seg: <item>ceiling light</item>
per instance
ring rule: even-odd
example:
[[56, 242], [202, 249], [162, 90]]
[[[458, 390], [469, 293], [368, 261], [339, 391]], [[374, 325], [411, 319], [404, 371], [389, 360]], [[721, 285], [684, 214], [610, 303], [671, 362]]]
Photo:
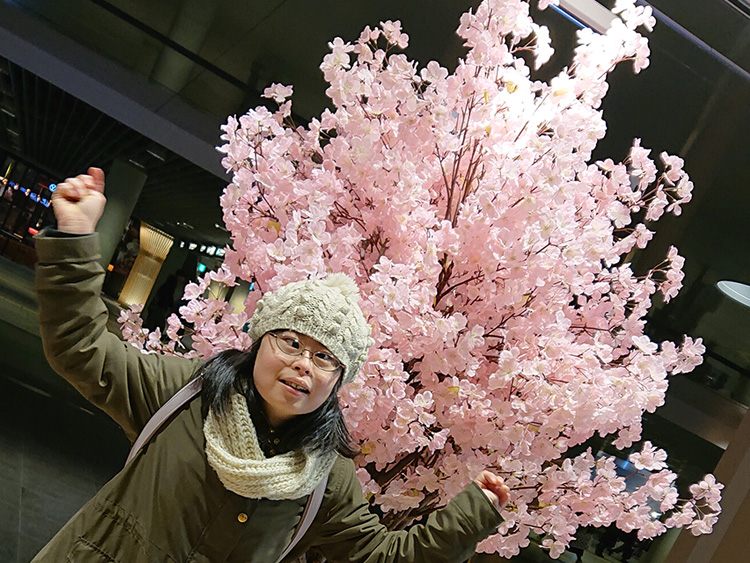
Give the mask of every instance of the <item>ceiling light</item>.
[[1, 111], [7, 115], [12, 118], [15, 118], [16, 116], [14, 113], [9, 110], [5, 108], [0, 108], [0, 112]]
[[729, 5], [739, 11], [746, 16], [750, 16], [750, 0], [728, 0]]
[[717, 283], [717, 286], [720, 291], [732, 299], [746, 306], [750, 307], [750, 285], [749, 285], [734, 281], [722, 280]]
[[165, 162], [166, 156], [163, 149], [155, 147], [146, 149], [147, 153], [162, 162]]

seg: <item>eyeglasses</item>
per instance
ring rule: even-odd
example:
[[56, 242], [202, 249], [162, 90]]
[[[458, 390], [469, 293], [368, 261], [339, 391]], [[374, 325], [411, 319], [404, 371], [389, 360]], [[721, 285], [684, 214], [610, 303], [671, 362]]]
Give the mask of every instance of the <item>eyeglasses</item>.
[[273, 337], [273, 341], [280, 352], [293, 357], [302, 355], [306, 352], [310, 352], [310, 357], [313, 364], [318, 368], [327, 372], [333, 372], [339, 369], [342, 365], [338, 359], [327, 351], [318, 351], [313, 353], [309, 348], [303, 347], [300, 341], [295, 333], [287, 332], [276, 333], [271, 331], [269, 335]]

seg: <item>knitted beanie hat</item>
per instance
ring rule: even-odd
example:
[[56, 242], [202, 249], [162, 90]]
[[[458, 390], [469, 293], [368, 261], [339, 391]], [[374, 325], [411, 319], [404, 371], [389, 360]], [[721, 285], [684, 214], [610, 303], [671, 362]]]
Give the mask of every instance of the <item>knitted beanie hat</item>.
[[271, 330], [288, 329], [308, 336], [318, 341], [339, 359], [344, 366], [343, 383], [351, 382], [365, 363], [369, 349], [374, 342], [370, 337], [371, 329], [358, 305], [360, 295], [355, 282], [344, 273], [336, 273], [322, 279], [293, 282], [283, 286], [275, 291], [264, 294], [257, 304], [255, 312], [246, 325], [249, 336], [255, 341]]

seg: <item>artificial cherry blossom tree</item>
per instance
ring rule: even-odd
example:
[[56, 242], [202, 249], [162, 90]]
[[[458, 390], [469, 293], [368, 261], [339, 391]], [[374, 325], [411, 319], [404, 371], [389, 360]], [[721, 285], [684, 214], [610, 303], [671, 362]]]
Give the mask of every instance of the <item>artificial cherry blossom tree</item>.
[[[334, 39], [322, 64], [332, 108], [305, 126], [290, 124], [292, 86], [273, 85], [265, 94], [279, 105], [275, 113], [261, 106], [224, 125], [224, 165], [233, 176], [220, 201], [232, 241], [221, 269], [188, 286], [181, 318], [169, 319], [167, 345], [158, 332], [148, 335], [131, 312], [123, 316], [125, 336], [144, 348], [183, 353], [178, 336], [191, 325], [194, 354], [206, 357], [226, 348], [247, 348], [251, 341], [241, 329], [261, 295], [288, 282], [342, 271], [357, 280], [376, 343], [361, 377], [341, 392], [348, 423], [361, 448], [359, 476], [371, 502], [380, 506], [390, 527], [397, 529], [448, 500], [485, 466], [501, 474], [513, 491], [499, 531], [479, 548], [510, 557], [529, 543], [529, 531], [539, 533], [553, 558], [561, 554], [579, 526], [617, 526], [645, 540], [673, 526], [688, 526], [695, 534], [709, 532], [719, 513], [720, 486], [710, 475], [690, 490], [692, 498], [680, 499], [663, 452], [648, 444], [629, 457], [637, 469], [651, 471], [645, 485], [630, 493], [610, 457], [595, 458], [590, 450], [571, 459], [565, 452], [595, 435], [615, 435], [614, 445], [625, 450], [641, 438], [641, 416], [663, 404], [669, 375], [687, 372], [701, 362], [701, 340], [653, 343], [644, 333], [645, 316], [657, 294], [666, 302], [680, 290], [683, 260], [672, 247], [662, 263], [637, 276], [628, 259], [652, 239], [651, 223], [689, 201], [692, 187], [679, 158], [661, 153], [658, 166], [636, 139], [625, 162], [592, 161], [592, 151], [607, 129], [599, 106], [607, 90], [607, 76], [619, 62], [630, 61], [636, 73], [648, 65], [648, 45], [636, 29], [654, 25], [650, 9], [619, 0], [613, 11], [619, 16], [605, 35], [582, 29], [570, 66], [548, 83], [533, 80], [526, 60], [542, 66], [552, 54], [548, 31], [532, 22], [527, 1], [485, 0], [475, 11], [463, 14], [458, 31], [468, 51], [452, 73], [433, 61], [420, 69], [401, 52], [409, 40], [396, 21], [365, 29], [357, 42]], [[239, 278], [253, 283], [242, 313], [207, 294], [211, 282], [233, 286]], [[543, 9], [555, 0], [538, 0]], [[655, 505], [664, 516], [651, 517]]]

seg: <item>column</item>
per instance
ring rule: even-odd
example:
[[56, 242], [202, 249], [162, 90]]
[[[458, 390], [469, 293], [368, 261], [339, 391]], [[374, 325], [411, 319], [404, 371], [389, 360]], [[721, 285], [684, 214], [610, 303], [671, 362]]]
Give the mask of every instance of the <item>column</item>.
[[102, 257], [101, 262], [105, 268], [110, 263], [145, 183], [147, 176], [143, 170], [129, 163], [120, 160], [116, 160], [106, 175], [105, 194], [107, 198], [107, 204], [96, 229], [100, 236]]
[[665, 563], [722, 563], [746, 561], [748, 555], [747, 539], [750, 526], [750, 463], [750, 414], [746, 413], [740, 425], [735, 432], [733, 438], [718, 464], [714, 473], [718, 481], [726, 485], [722, 492], [722, 512], [711, 534], [694, 537], [687, 529], [681, 532]]

